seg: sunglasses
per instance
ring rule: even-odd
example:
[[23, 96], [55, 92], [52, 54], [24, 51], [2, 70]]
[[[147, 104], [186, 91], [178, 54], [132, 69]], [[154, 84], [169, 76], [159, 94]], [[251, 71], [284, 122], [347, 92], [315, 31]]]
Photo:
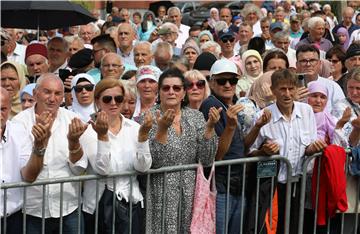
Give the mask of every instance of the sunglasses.
[[115, 104], [119, 104], [123, 102], [124, 98], [124, 96], [118, 95], [116, 96], [103, 96], [102, 99], [103, 103], [107, 104], [111, 102], [114, 98], [114, 101], [117, 103]]
[[231, 43], [233, 43], [235, 40], [236, 39], [232, 37], [230, 38], [223, 38], [220, 40], [224, 43], [227, 43], [229, 41]]
[[174, 92], [180, 92], [183, 88], [183, 86], [181, 85], [174, 85], [172, 86], [168, 85], [164, 85], [160, 87], [162, 88], [160, 89], [164, 92], [167, 92], [172, 88]]
[[238, 80], [238, 78], [234, 77], [229, 79], [227, 78], [223, 78], [215, 79], [216, 83], [219, 85], [224, 86], [227, 82], [231, 83], [229, 84], [232, 85], [232, 86], [237, 84]]
[[203, 80], [199, 80], [196, 82], [187, 82], [186, 85], [186, 89], [189, 90], [193, 89], [195, 86], [199, 89], [204, 89], [206, 83], [205, 82], [207, 81]]
[[78, 86], [74, 86], [73, 88], [76, 93], [79, 93], [83, 91], [83, 89], [84, 89], [89, 92], [93, 91], [94, 87], [94, 85], [92, 84], [86, 84], [88, 85]]

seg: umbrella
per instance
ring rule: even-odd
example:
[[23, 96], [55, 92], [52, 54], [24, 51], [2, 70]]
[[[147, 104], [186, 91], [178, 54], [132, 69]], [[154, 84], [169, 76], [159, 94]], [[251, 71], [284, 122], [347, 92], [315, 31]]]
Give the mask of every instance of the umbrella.
[[158, 16], [157, 12], [159, 7], [162, 6], [163, 6], [167, 9], [168, 9], [173, 6], [175, 5], [170, 1], [157, 1], [155, 2], [150, 3], [149, 8], [150, 11], [154, 12], [154, 14], [155, 14], [157, 18]]
[[1, 26], [7, 28], [17, 28], [28, 29], [47, 30], [64, 27], [66, 26], [83, 25], [96, 20], [88, 11], [81, 6], [67, 1], [1, 1]]

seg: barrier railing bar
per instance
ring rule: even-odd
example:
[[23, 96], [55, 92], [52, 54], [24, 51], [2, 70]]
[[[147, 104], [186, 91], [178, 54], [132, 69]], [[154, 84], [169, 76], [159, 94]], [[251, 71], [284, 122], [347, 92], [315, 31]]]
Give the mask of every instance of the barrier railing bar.
[[242, 206], [241, 204], [241, 214], [240, 218], [241, 216], [240, 225], [240, 234], [244, 233], [243, 232], [244, 213], [245, 196], [245, 185], [246, 187], [245, 183], [246, 173], [247, 164], [245, 163], [243, 167], [242, 183], [242, 187], [241, 202]]
[[255, 232], [253, 233], [258, 233], [257, 229], [258, 223], [258, 217], [259, 201], [259, 192], [260, 182], [260, 178], [257, 178], [256, 187], [256, 198], [255, 213]]
[[42, 186], [42, 191], [43, 189], [42, 194], [42, 234], [45, 234], [45, 198], [46, 190], [46, 186], [44, 183]]
[[112, 204], [113, 209], [112, 212], [112, 234], [115, 234], [115, 219], [116, 213], [115, 215], [116, 207], [116, 179], [114, 176], [112, 179], [113, 187], [113, 189], [114, 193], [113, 191]]
[[225, 233], [228, 233], [228, 224], [229, 214], [230, 192], [230, 177], [231, 169], [231, 165], [228, 165], [227, 178], [227, 185], [226, 200], [225, 207], [226, 205], [225, 212]]
[[63, 187], [64, 183], [60, 183], [60, 216], [59, 229], [59, 233], [62, 234], [63, 230]]

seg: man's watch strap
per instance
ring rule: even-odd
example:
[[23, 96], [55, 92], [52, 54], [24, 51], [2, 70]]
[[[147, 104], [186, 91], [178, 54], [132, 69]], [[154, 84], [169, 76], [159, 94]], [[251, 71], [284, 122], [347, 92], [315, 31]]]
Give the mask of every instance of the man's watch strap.
[[46, 147], [42, 148], [43, 149], [38, 149], [34, 147], [33, 149], [33, 153], [36, 155], [40, 156], [44, 156], [44, 155], [46, 151]]

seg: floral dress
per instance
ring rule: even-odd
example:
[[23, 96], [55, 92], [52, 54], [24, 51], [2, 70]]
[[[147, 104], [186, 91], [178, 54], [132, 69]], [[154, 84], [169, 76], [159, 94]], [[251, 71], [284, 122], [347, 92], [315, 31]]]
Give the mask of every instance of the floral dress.
[[[147, 192], [150, 193], [150, 198], [147, 204], [146, 225], [147, 233], [181, 233], [189, 233], [190, 227], [196, 175], [196, 170], [187, 170], [183, 171], [167, 173], [165, 178], [164, 174], [152, 174], [150, 180], [150, 187]], [[185, 107], [183, 107], [181, 115], [181, 127], [182, 131], [179, 136], [171, 125], [168, 130], [168, 139], [166, 144], [162, 144], [155, 140], [155, 137], [158, 127], [155, 120], [149, 135], [150, 150], [153, 161], [152, 169], [170, 166], [191, 164], [200, 162], [204, 165], [210, 165], [213, 163], [217, 149], [217, 138], [216, 134], [211, 138], [207, 140], [204, 137], [204, 133], [206, 122], [201, 112]], [[150, 110], [153, 116], [155, 116], [156, 111], [161, 109], [158, 104]], [[162, 204], [166, 204], [164, 208]], [[164, 217], [164, 222], [161, 221]]]

